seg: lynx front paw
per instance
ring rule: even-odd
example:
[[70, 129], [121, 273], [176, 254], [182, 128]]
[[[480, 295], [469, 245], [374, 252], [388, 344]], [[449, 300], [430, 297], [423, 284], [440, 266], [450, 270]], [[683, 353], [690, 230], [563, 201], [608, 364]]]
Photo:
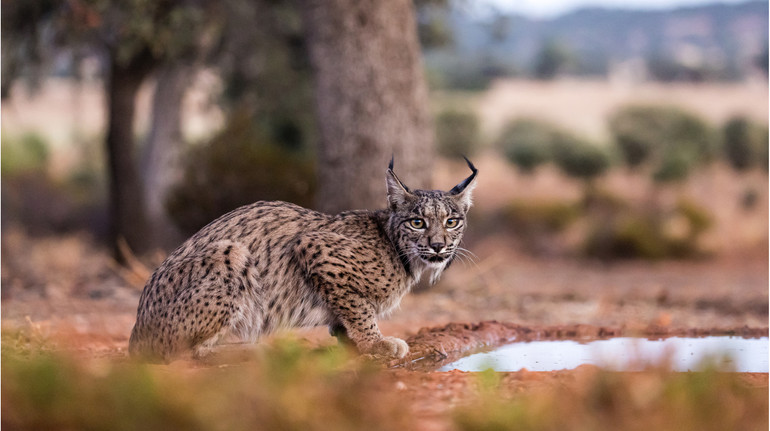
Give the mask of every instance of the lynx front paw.
[[389, 359], [394, 358], [399, 359], [404, 357], [409, 351], [409, 346], [404, 340], [394, 337], [385, 337], [380, 340], [369, 347], [364, 353], [371, 355], [377, 358], [387, 358]]

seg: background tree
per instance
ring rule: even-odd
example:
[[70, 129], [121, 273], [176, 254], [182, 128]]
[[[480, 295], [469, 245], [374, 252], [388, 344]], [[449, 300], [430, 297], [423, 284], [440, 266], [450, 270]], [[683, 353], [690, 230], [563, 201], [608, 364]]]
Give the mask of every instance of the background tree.
[[[87, 18], [79, 29], [89, 43], [103, 49], [109, 66], [105, 77], [108, 100], [108, 121], [106, 143], [108, 163], [109, 195], [110, 241], [116, 249], [115, 254], [121, 260], [119, 244], [123, 237], [131, 249], [141, 252], [158, 245], [163, 236], [159, 234], [171, 229], [158, 203], [171, 182], [163, 178], [174, 177], [173, 155], [181, 144], [179, 111], [188, 73], [180, 63], [190, 57], [197, 48], [207, 19], [212, 20], [211, 10], [203, 10], [208, 4], [203, 1], [158, 1], [132, 0], [128, 1], [83, 1], [78, 8], [72, 8], [73, 18]], [[158, 86], [152, 115], [153, 121], [147, 147], [152, 156], [146, 166], [145, 175], [153, 189], [145, 188], [139, 174], [134, 127], [136, 97], [141, 84], [152, 74], [172, 61], [177, 63], [173, 66], [167, 66]], [[147, 194], [153, 210], [149, 218], [145, 208]]]
[[152, 117], [149, 131], [143, 147], [141, 158], [141, 168], [143, 179], [143, 195], [145, 200], [149, 234], [155, 244], [170, 249], [180, 243], [184, 236], [168, 213], [167, 204], [173, 186], [182, 180], [182, 162], [185, 150], [181, 127], [182, 123], [182, 106], [185, 93], [194, 77], [195, 67], [184, 62], [164, 65], [157, 73], [156, 86], [152, 101]]
[[544, 42], [540, 51], [535, 59], [534, 70], [534, 75], [535, 79], [548, 80], [556, 78], [559, 73], [563, 72], [571, 60], [571, 56], [567, 48], [561, 43], [553, 39], [549, 39]]
[[[4, 34], [12, 42], [10, 55], [3, 55], [3, 68], [11, 75], [31, 76], [29, 65], [71, 52], [73, 59], [69, 74], [78, 69], [79, 58], [100, 59], [108, 104], [106, 137], [110, 240], [117, 257], [121, 258], [118, 242], [122, 238], [135, 253], [162, 245], [173, 246], [181, 239], [173, 234], [180, 220], [167, 217], [170, 199], [175, 205], [186, 200], [173, 199], [168, 192], [186, 179], [188, 168], [223, 159], [208, 157], [206, 151], [223, 152], [231, 145], [263, 160], [265, 154], [282, 154], [281, 169], [301, 165], [304, 172], [312, 172], [312, 143], [317, 143], [320, 210], [334, 211], [356, 207], [379, 207], [383, 205], [382, 174], [389, 157], [394, 154], [400, 175], [416, 187], [429, 187], [433, 138], [419, 48], [413, 4], [409, 1], [363, 4], [342, 1], [321, 6], [284, 1], [248, 0], [207, 1], [79, 0], [62, 3], [42, 0], [28, 3], [4, 3]], [[192, 157], [182, 157], [181, 108], [183, 97], [199, 65], [210, 65], [223, 80], [223, 92], [219, 101], [227, 117], [237, 115], [234, 130], [221, 130]], [[134, 119], [138, 89], [153, 79], [156, 83], [148, 132], [140, 145]], [[261, 195], [261, 191], [279, 188], [244, 184], [236, 189], [254, 192], [246, 196], [230, 196], [223, 202], [218, 195], [185, 193], [185, 197], [214, 196], [210, 208], [219, 210], [244, 201], [282, 197]], [[316, 187], [305, 183], [304, 174], [288, 189], [302, 199]], [[258, 137], [256, 146], [243, 142], [235, 145], [219, 138], [231, 136], [241, 138]], [[187, 228], [220, 214], [206, 214], [181, 225]], [[314, 93], [311, 73], [317, 77]], [[35, 47], [31, 54], [20, 47]], [[239, 178], [261, 178], [265, 176], [253, 175]], [[323, 126], [316, 131], [316, 118]], [[176, 205], [177, 214], [186, 214]]]
[[609, 128], [615, 144], [626, 165], [633, 169], [638, 169], [645, 165], [649, 165], [655, 173], [656, 180], [665, 181], [684, 179], [692, 168], [712, 161], [716, 154], [716, 143], [714, 139], [714, 132], [706, 122], [697, 115], [675, 107], [632, 105], [623, 107], [613, 114], [609, 122]]
[[224, 9], [223, 27], [216, 48], [206, 62], [221, 80], [222, 88], [216, 101], [225, 118], [224, 127], [186, 149], [181, 178], [174, 185], [165, 202], [166, 209], [174, 222], [186, 235], [190, 235], [212, 220], [237, 207], [259, 200], [282, 200], [313, 208], [316, 185], [314, 150], [316, 131], [311, 72], [304, 41], [304, 32], [298, 2], [283, 0], [228, 0]]
[[505, 157], [527, 175], [533, 173], [537, 167], [551, 160], [553, 155], [553, 146], [563, 133], [558, 127], [545, 121], [526, 118], [521, 118], [507, 123], [497, 139], [496, 144], [500, 149]]
[[[73, 72], [78, 69], [78, 60], [88, 56], [101, 60], [107, 100], [107, 129], [105, 139], [108, 184], [109, 238], [118, 259], [123, 259], [118, 244], [122, 238], [132, 250], [142, 252], [156, 245], [157, 229], [150, 230], [145, 204], [145, 195], [137, 159], [137, 144], [134, 124], [137, 94], [142, 84], [165, 65], [189, 57], [206, 35], [205, 24], [215, 21], [211, 2], [203, 0], [174, 1], [170, 0], [153, 1], [141, 0], [116, 1], [106, 0], [76, 0], [67, 2], [3, 2], [3, 48], [10, 46], [10, 56], [3, 55], [3, 70], [10, 73], [4, 77], [4, 95], [13, 79], [22, 75], [35, 77], [58, 53], [70, 54]], [[153, 106], [157, 109], [146, 146], [155, 157], [165, 147], [170, 138], [177, 139], [180, 104], [174, 102], [182, 90], [166, 87], [172, 80], [176, 85], [179, 74], [165, 80]], [[170, 168], [169, 163], [149, 163], [143, 175], [157, 183], [158, 173]]]
[[384, 171], [391, 154], [395, 156], [397, 173], [411, 187], [429, 187], [432, 155], [434, 146], [416, 27], [414, 6], [410, 0], [375, 1], [339, 0], [324, 1], [314, 0], [305, 3], [303, 9], [308, 49], [314, 72], [317, 123], [319, 133], [317, 151], [319, 187], [317, 195], [318, 209], [330, 212], [354, 208], [378, 208], [384, 206]]
[[762, 127], [743, 116], [735, 116], [727, 121], [723, 127], [722, 131], [723, 139], [722, 149], [727, 160], [732, 167], [737, 171], [746, 171], [755, 166], [762, 166], [767, 164], [767, 159], [763, 157], [763, 153], [767, 153], [768, 142], [766, 128], [764, 132]]

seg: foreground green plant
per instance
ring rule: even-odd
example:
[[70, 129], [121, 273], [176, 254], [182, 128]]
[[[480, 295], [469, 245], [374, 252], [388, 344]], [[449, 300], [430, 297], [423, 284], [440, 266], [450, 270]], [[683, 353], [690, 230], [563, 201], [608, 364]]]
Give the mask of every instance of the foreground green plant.
[[152, 430], [361, 430], [413, 429], [411, 418], [403, 401], [381, 388], [382, 381], [374, 367], [352, 360], [343, 348], [310, 350], [296, 342], [282, 341], [255, 354], [251, 361], [235, 365], [208, 368], [177, 366], [153, 366], [128, 362], [80, 360], [62, 354], [40, 353], [25, 354], [4, 346], [2, 358], [2, 426], [7, 429]]
[[678, 431], [739, 430], [763, 430], [768, 428], [768, 396], [766, 388], [751, 388], [739, 374], [710, 371], [694, 373], [673, 373], [662, 371], [649, 371], [642, 373], [617, 373], [598, 371], [593, 374], [581, 375], [573, 381], [563, 384], [557, 389], [544, 390], [527, 396], [507, 396], [502, 389], [485, 389], [477, 401], [456, 410], [454, 418], [459, 430], [596, 430], [674, 430]]

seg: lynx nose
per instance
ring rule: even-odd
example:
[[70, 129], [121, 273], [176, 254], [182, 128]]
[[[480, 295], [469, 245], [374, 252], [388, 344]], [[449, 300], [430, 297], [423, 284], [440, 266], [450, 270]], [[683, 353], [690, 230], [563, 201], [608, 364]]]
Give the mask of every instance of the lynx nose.
[[437, 243], [430, 243], [430, 248], [434, 250], [436, 254], [440, 253], [440, 251], [444, 248], [445, 244], [436, 242]]

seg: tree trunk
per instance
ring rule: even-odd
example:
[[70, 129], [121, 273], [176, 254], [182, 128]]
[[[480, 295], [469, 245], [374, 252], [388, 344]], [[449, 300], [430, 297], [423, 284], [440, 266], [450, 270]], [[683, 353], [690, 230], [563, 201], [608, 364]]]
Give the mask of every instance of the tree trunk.
[[434, 152], [433, 135], [416, 27], [415, 13], [412, 0], [309, 0], [303, 3], [304, 22], [311, 61], [314, 70], [316, 107], [319, 131], [318, 166], [319, 189], [317, 199], [318, 209], [328, 212], [357, 208], [383, 208], [386, 203], [385, 171], [392, 154], [395, 158], [395, 170], [410, 188], [427, 188], [431, 186], [432, 157]]
[[142, 163], [144, 192], [148, 221], [148, 229], [153, 242], [151, 245], [169, 249], [178, 245], [183, 236], [167, 213], [165, 204], [170, 190], [183, 177], [181, 159], [184, 144], [181, 129], [181, 116], [183, 97], [192, 79], [194, 69], [190, 66], [181, 64], [164, 66], [159, 72], [152, 104], [152, 123], [143, 152]]
[[107, 85], [108, 107], [108, 129], [106, 141], [109, 188], [110, 241], [116, 259], [120, 262], [126, 261], [118, 245], [121, 239], [125, 240], [130, 249], [135, 252], [143, 252], [147, 250], [149, 242], [141, 184], [134, 156], [134, 124], [136, 97], [141, 84], [152, 68], [153, 59], [149, 53], [139, 54], [126, 64], [116, 61], [116, 52], [110, 52], [111, 64]]

